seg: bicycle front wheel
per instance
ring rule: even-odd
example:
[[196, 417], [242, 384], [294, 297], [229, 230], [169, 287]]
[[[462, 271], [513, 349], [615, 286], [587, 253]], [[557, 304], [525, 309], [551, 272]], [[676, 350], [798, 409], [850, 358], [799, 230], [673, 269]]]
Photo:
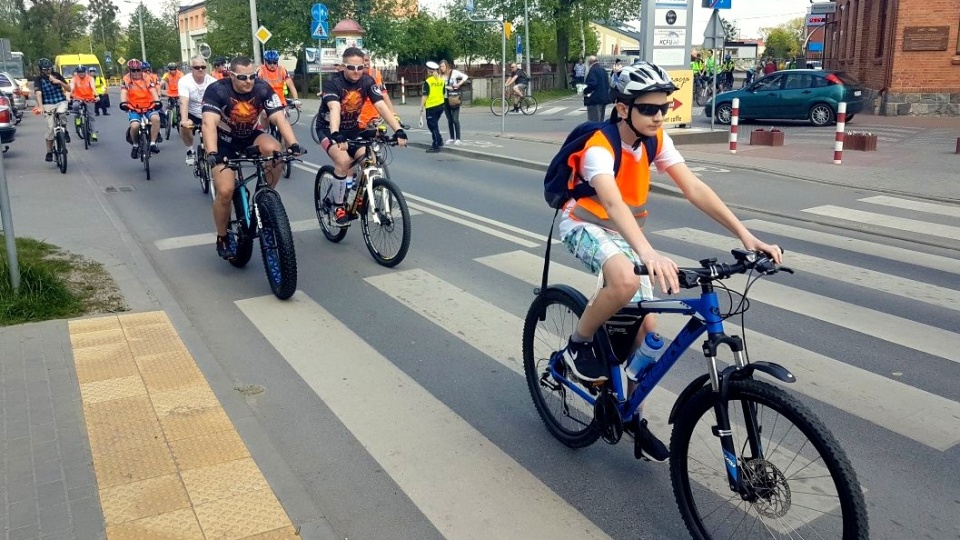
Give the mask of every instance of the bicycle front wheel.
[[338, 183], [334, 176], [334, 170], [332, 166], [326, 165], [319, 169], [315, 178], [314, 198], [316, 215], [323, 234], [331, 242], [338, 243], [344, 238], [347, 232], [347, 227], [342, 227], [337, 224], [334, 216], [335, 206], [334, 190], [339, 188]]
[[[852, 466], [833, 435], [809, 409], [782, 389], [764, 382], [753, 380], [729, 381], [727, 408], [737, 456], [725, 455], [714, 432], [717, 421], [714, 410], [718, 397], [708, 385], [696, 392], [680, 412], [671, 437], [671, 477], [678, 507], [690, 533], [695, 539], [764, 537], [775, 538], [834, 538], [846, 540], [869, 538], [867, 513], [862, 491]], [[730, 491], [726, 468], [735, 457], [741, 487], [739, 492]]]
[[[593, 406], [583, 399], [562, 382], [553, 377], [549, 369], [552, 360], [567, 344], [568, 337], [573, 333], [586, 306], [587, 300], [583, 295], [571, 289], [549, 288], [540, 293], [534, 300], [527, 313], [523, 327], [522, 348], [524, 369], [529, 391], [537, 411], [551, 434], [569, 448], [582, 448], [592, 444], [601, 436], [594, 419]], [[569, 380], [571, 384], [580, 384], [571, 376], [562, 360], [558, 360], [555, 368], [559, 375]]]
[[85, 118], [81, 125], [80, 129], [82, 137], [84, 141], [84, 146], [85, 150], [88, 150], [91, 143], [91, 133], [90, 133], [88, 121]]
[[271, 289], [276, 297], [283, 300], [290, 298], [296, 290], [297, 280], [297, 266], [293, 238], [288, 217], [281, 201], [279, 194], [272, 190], [267, 189], [257, 193], [256, 202], [262, 224], [260, 235], [260, 244], [264, 267]]
[[[402, 192], [393, 182], [383, 177], [376, 176], [371, 178], [373, 195], [372, 200], [362, 201], [360, 208], [361, 229], [366, 246], [376, 262], [384, 267], [394, 267], [405, 258], [411, 241], [411, 223], [409, 210]], [[366, 193], [358, 193], [357, 197], [362, 197]]]
[[[254, 226], [252, 223], [248, 224], [248, 213], [245, 209], [247, 193], [246, 189], [239, 186], [234, 190], [233, 203], [235, 220], [231, 221], [230, 225], [236, 237], [237, 245], [236, 254], [234, 258], [229, 260], [230, 264], [238, 268], [244, 267], [252, 257], [254, 234]], [[252, 213], [252, 209], [249, 209], [249, 213]]]
[[507, 112], [508, 103], [501, 97], [493, 98], [490, 105], [491, 111], [495, 116], [502, 116]]
[[531, 115], [535, 113], [538, 107], [538, 103], [536, 99], [532, 96], [525, 96], [521, 101], [520, 105], [520, 109], [523, 114], [527, 115]]
[[55, 147], [56, 163], [61, 173], [66, 175], [67, 167], [67, 149], [64, 134], [61, 132], [56, 134], [54, 143]]
[[300, 110], [295, 107], [287, 109], [287, 115], [288, 121], [291, 125], [295, 125], [299, 121], [300, 117]]

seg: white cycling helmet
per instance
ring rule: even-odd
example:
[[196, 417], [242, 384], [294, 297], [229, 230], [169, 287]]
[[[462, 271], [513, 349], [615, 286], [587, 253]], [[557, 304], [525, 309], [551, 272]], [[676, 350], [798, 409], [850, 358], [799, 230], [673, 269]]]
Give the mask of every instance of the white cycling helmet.
[[656, 65], [643, 61], [639, 61], [630, 66], [623, 67], [617, 77], [617, 81], [612, 90], [616, 98], [620, 98], [630, 101], [634, 98], [650, 92], [664, 92], [669, 95], [678, 90], [667, 72]]

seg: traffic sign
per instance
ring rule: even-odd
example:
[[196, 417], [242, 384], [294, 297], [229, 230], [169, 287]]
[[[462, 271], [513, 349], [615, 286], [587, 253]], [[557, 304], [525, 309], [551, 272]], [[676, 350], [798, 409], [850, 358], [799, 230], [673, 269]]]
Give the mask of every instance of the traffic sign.
[[313, 5], [311, 11], [312, 19], [315, 21], [319, 21], [326, 22], [328, 17], [328, 11], [326, 6], [322, 3], [318, 3]]
[[826, 25], [826, 16], [821, 14], [807, 14], [805, 25], [808, 27], [818, 27]]
[[810, 14], [830, 14], [836, 12], [836, 3], [832, 2], [820, 2], [818, 3], [813, 3], [810, 7]]
[[126, 61], [123, 57], [119, 57], [117, 60], [117, 63], [122, 65], [126, 63]]
[[703, 0], [702, 7], [712, 9], [732, 9], [732, 0]]
[[329, 39], [329, 32], [328, 23], [325, 19], [324, 21], [313, 20], [311, 23], [311, 34], [313, 39], [318, 40], [325, 39]]
[[724, 26], [718, 11], [714, 11], [711, 16], [704, 33], [704, 48], [709, 49], [722, 49], [725, 44], [726, 34]]
[[261, 25], [255, 33], [255, 36], [261, 44], [265, 44], [272, 36], [272, 33], [265, 27]]

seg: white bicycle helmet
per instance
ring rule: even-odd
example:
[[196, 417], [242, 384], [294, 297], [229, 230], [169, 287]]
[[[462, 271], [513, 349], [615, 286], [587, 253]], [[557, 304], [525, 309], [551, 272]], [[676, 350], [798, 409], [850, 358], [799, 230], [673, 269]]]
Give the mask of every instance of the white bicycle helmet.
[[639, 61], [630, 66], [623, 67], [617, 77], [617, 81], [612, 90], [616, 98], [622, 98], [630, 101], [634, 98], [650, 92], [664, 92], [669, 95], [678, 90], [667, 72], [656, 65], [643, 61]]

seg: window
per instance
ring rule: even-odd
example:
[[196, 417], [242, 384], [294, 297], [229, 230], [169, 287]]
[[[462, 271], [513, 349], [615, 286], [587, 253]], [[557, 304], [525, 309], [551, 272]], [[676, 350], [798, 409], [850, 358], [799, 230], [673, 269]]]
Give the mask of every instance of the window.
[[803, 89], [811, 87], [810, 75], [802, 74], [787, 74], [784, 86], [784, 90], [797, 89]]
[[784, 78], [782, 74], [774, 74], [759, 80], [756, 85], [756, 91], [765, 91], [780, 90], [783, 79]]

